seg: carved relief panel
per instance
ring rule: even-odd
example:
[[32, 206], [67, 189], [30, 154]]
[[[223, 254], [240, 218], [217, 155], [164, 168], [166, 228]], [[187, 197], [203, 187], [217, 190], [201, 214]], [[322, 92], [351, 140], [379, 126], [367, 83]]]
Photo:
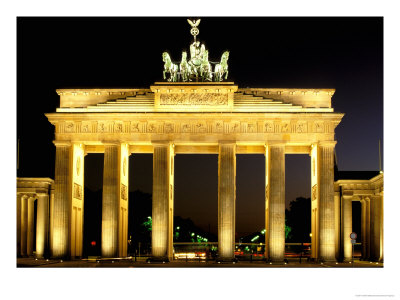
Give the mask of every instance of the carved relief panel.
[[73, 190], [73, 197], [77, 199], [82, 200], [83, 198], [83, 193], [82, 186], [76, 183], [74, 183]]

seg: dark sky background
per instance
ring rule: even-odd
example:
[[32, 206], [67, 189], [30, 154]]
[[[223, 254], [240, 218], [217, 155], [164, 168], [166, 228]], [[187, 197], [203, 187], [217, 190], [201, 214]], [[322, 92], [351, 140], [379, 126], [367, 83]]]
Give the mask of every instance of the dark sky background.
[[[336, 92], [332, 99], [336, 111], [346, 113], [336, 132], [337, 145], [336, 150], [339, 170], [379, 170], [378, 140], [382, 140], [383, 154], [383, 19], [362, 17], [352, 18], [226, 18], [205, 17], [201, 19], [199, 40], [205, 43], [212, 61], [219, 60], [223, 51], [230, 50], [229, 65], [229, 79], [242, 87], [325, 88], [335, 88]], [[161, 81], [163, 71], [162, 52], [168, 51], [175, 62], [180, 60], [182, 50], [188, 50], [191, 42], [190, 27], [185, 18], [17, 18], [17, 136], [20, 140], [20, 167], [16, 175], [20, 177], [54, 177], [55, 155], [53, 127], [43, 113], [54, 112], [59, 103], [56, 88], [83, 88], [110, 87], [147, 88], [156, 81]], [[175, 167], [175, 215], [189, 217], [206, 230], [216, 231], [217, 219], [217, 155], [177, 155]], [[243, 234], [264, 228], [264, 155], [237, 155], [237, 233]], [[306, 155], [286, 155], [286, 204], [300, 196], [310, 197], [310, 158]], [[150, 193], [152, 188], [152, 156], [133, 154], [130, 159], [130, 190], [140, 189]], [[94, 190], [101, 188], [102, 174], [97, 171], [102, 165], [102, 155], [87, 155], [85, 170], [94, 174], [84, 184]]]

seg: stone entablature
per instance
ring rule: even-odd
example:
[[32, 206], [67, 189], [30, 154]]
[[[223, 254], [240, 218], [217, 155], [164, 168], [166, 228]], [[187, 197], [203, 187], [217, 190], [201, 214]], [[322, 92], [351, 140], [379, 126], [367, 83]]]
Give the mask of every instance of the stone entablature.
[[250, 88], [240, 89], [233, 82], [223, 83], [156, 83], [148, 89], [60, 89], [56, 91], [60, 96], [60, 107], [56, 112], [180, 112], [202, 111], [207, 112], [221, 112], [226, 111], [235, 112], [333, 112], [331, 105], [331, 98], [335, 91], [334, 89], [295, 89], [273, 88]]
[[41, 193], [49, 194], [51, 189], [54, 189], [54, 180], [50, 178], [28, 178], [30, 177], [18, 178], [17, 176], [17, 193], [35, 195]]
[[309, 114], [247, 113], [229, 113], [209, 114], [205, 115], [201, 113], [171, 113], [165, 114], [151, 113], [147, 114], [141, 113], [131, 113], [119, 114], [117, 118], [113, 113], [92, 114], [78, 113], [71, 114], [59, 113], [51, 113], [46, 115], [51, 123], [56, 127], [55, 134], [57, 140], [82, 141], [86, 144], [91, 144], [104, 140], [127, 141], [139, 143], [148, 143], [154, 140], [168, 140], [172, 139], [177, 142], [199, 141], [215, 143], [222, 139], [233, 139], [239, 142], [249, 142], [263, 144], [268, 141], [284, 141], [288, 144], [294, 143], [307, 144], [315, 143], [319, 141], [334, 141], [334, 130], [339, 123], [343, 115], [339, 113], [324, 114], [320, 113]]
[[342, 193], [347, 196], [362, 197], [360, 198], [371, 196], [379, 196], [383, 195], [383, 173], [382, 173], [368, 180], [341, 179], [336, 181], [334, 186], [337, 193], [341, 187], [342, 189]]

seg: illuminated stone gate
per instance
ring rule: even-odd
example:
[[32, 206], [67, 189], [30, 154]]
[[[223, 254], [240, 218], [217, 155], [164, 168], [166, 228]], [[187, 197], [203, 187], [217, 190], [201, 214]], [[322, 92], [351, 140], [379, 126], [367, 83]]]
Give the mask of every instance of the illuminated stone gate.
[[236, 154], [265, 154], [265, 214], [266, 238], [265, 257], [272, 261], [283, 261], [285, 248], [285, 154], [307, 154], [311, 156], [312, 247], [311, 256], [314, 260], [335, 261], [347, 246], [347, 241], [343, 243], [340, 205], [341, 197], [335, 197], [334, 184], [334, 167], [335, 129], [344, 115], [335, 112], [330, 103], [334, 89], [239, 88], [232, 82], [223, 82], [228, 76], [229, 51], [223, 52], [220, 62], [211, 62], [206, 47], [197, 40], [199, 20], [188, 20], [195, 40], [190, 46], [190, 57], [183, 51], [181, 63], [174, 63], [167, 52], [163, 52], [164, 69], [163, 76], [166, 82], [157, 82], [148, 89], [57, 89], [60, 99], [60, 106], [55, 113], [45, 114], [55, 128], [56, 163], [55, 174], [55, 195], [50, 217], [51, 231], [50, 248], [52, 257], [82, 257], [84, 194], [84, 158], [87, 153], [104, 153], [103, 195], [102, 210], [102, 257], [125, 257], [127, 253], [129, 155], [133, 153], [153, 153], [152, 254], [154, 260], [171, 260], [173, 255], [174, 177], [174, 156], [178, 153], [218, 154], [218, 243], [219, 261], [234, 261], [235, 236]]
[[122, 257], [127, 255], [128, 195], [128, 169], [129, 155], [133, 153], [153, 153], [153, 207], [152, 252], [155, 259], [171, 259], [173, 254], [174, 155], [178, 153], [207, 153], [218, 154], [218, 246], [220, 260], [230, 260], [234, 259], [236, 154], [265, 154], [265, 206], [266, 228], [266, 257], [273, 261], [282, 261], [284, 257], [285, 236], [284, 232], [285, 212], [285, 154], [303, 153], [311, 155], [312, 227], [312, 258], [324, 260], [335, 260], [337, 245], [335, 222], [334, 175], [334, 131], [344, 114], [334, 112], [331, 106], [332, 89], [280, 89], [266, 88], [240, 89], [232, 82], [187, 83], [159, 82], [147, 89], [68, 89], [56, 90], [60, 97], [60, 106], [55, 113], [45, 114], [55, 128], [56, 159], [54, 208], [51, 218], [52, 227], [51, 251], [52, 257], [78, 257], [82, 255], [84, 157], [88, 153], [104, 153], [102, 233], [102, 257]]

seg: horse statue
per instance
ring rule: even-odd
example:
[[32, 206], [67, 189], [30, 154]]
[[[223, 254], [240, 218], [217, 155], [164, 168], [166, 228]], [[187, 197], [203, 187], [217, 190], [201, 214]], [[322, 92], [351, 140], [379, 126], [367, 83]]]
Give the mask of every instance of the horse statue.
[[223, 81], [223, 78], [225, 74], [225, 80], [227, 79], [228, 75], [228, 66], [227, 62], [229, 57], [229, 51], [225, 51], [222, 55], [221, 60], [221, 62], [215, 66], [214, 73], [215, 82], [216, 81]]
[[191, 80], [189, 79], [190, 75], [190, 67], [187, 61], [187, 52], [183, 51], [182, 53], [182, 57], [180, 65], [180, 72], [182, 80], [185, 82]]
[[208, 50], [205, 50], [204, 52], [203, 59], [200, 66], [200, 75], [203, 81], [212, 81], [212, 70], [211, 65], [208, 59]]
[[169, 77], [168, 81], [176, 82], [178, 78], [178, 66], [172, 62], [172, 61], [168, 53], [167, 52], [163, 52], [162, 57], [163, 57], [164, 67], [163, 75], [164, 81], [166, 78], [166, 73], [169, 73], [170, 75], [170, 79]]

